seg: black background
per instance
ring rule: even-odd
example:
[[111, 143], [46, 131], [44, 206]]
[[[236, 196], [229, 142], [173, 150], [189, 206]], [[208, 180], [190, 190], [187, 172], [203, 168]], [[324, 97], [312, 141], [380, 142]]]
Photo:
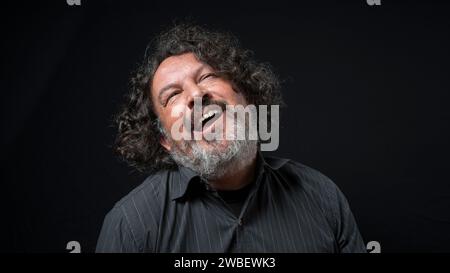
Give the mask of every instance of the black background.
[[105, 213], [119, 199], [144, 180], [145, 175], [135, 172], [113, 156], [110, 146], [116, 134], [110, 123], [125, 94], [130, 73], [142, 58], [148, 41], [158, 32], [176, 19], [190, 18], [214, 29], [230, 31], [237, 35], [245, 47], [253, 50], [258, 60], [270, 63], [283, 81], [283, 94], [288, 106], [282, 110], [281, 141], [276, 155], [294, 159], [319, 170], [334, 180], [348, 198], [365, 242], [374, 240], [380, 242], [383, 252], [450, 251], [450, 190], [448, 170], [450, 129], [449, 88], [450, 6], [443, 1], [382, 1], [380, 6], [368, 6], [365, 0], [300, 2], [296, 5], [279, 2], [255, 3], [216, 1], [95, 1], [81, 0], [81, 6], [68, 6], [64, 0], [2, 3], [1, 18], [2, 40], [1, 97], [2, 124], [1, 143], [1, 251], [26, 252], [66, 252], [66, 243], [73, 240], [80, 241], [83, 252], [93, 252]]

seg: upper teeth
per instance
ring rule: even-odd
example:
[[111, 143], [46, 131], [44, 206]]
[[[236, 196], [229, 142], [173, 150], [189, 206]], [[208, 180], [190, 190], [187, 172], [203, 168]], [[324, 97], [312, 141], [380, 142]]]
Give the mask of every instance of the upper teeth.
[[204, 114], [200, 121], [202, 122], [207, 119], [211, 117], [217, 113], [217, 111], [211, 111], [208, 113]]

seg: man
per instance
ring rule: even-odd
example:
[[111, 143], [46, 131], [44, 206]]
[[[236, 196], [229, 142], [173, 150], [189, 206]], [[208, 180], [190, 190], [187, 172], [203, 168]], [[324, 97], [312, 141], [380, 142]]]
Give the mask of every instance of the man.
[[[262, 141], [248, 138], [240, 139], [234, 138], [239, 130], [248, 133], [249, 120], [227, 122], [231, 117], [227, 106], [277, 105], [282, 102], [277, 79], [268, 66], [252, 60], [250, 52], [241, 48], [233, 36], [190, 25], [178, 25], [159, 35], [147, 49], [146, 56], [132, 81], [127, 104], [117, 118], [119, 132], [115, 149], [131, 165], [151, 174], [144, 182], [115, 205], [105, 218], [97, 246], [96, 252], [349, 252], [365, 252], [365, 247], [346, 199], [334, 183], [319, 172], [291, 160], [263, 156], [260, 150]], [[221, 137], [215, 139], [191, 138], [194, 134], [203, 136], [214, 131]], [[179, 128], [188, 129], [184, 139], [177, 136]], [[214, 112], [212, 106], [222, 110]]]

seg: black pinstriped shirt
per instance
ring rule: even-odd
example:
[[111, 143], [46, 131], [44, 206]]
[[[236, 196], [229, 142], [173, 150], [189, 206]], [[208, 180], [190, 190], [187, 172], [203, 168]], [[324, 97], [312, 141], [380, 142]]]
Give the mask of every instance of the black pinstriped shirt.
[[323, 252], [327, 253], [352, 252], [366, 252], [365, 246], [345, 197], [332, 181], [317, 171], [291, 160], [263, 156], [258, 154], [256, 179], [252, 185], [242, 206], [240, 214], [236, 215], [228, 204], [190, 169], [183, 167], [170, 171], [162, 171], [150, 176], [139, 186], [118, 202], [106, 216], [98, 240], [96, 252]]

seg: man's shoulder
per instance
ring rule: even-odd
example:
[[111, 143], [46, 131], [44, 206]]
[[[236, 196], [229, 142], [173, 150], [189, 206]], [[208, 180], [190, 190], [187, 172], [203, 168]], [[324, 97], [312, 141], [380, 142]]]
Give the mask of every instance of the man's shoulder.
[[148, 175], [144, 181], [115, 203], [112, 210], [120, 208], [129, 207], [146, 208], [149, 206], [153, 206], [161, 200], [163, 191], [168, 186], [164, 182], [164, 178], [167, 173], [165, 169]]
[[129, 227], [133, 229], [137, 228], [147, 230], [148, 226], [155, 225], [161, 214], [161, 209], [164, 196], [164, 191], [167, 186], [164, 178], [168, 171], [164, 170], [149, 175], [141, 184], [136, 187], [114, 204], [114, 205], [107, 214], [106, 218], [116, 219], [119, 221], [124, 221]]
[[318, 170], [299, 162], [292, 159], [281, 158], [272, 156], [268, 156], [264, 159], [273, 169], [285, 178], [291, 182], [300, 184], [304, 190], [312, 191], [323, 194], [325, 192], [331, 194], [337, 189], [337, 185], [327, 176]]
[[[157, 230], [158, 222], [161, 215], [161, 202], [163, 199], [163, 192], [166, 185], [164, 175], [166, 171], [161, 171], [150, 175], [139, 185], [118, 201], [107, 214], [105, 218], [102, 230], [103, 236], [111, 236], [108, 234], [113, 234], [122, 238], [128, 238], [129, 242], [127, 251], [131, 252], [143, 250], [145, 244], [149, 242], [148, 233], [151, 230]], [[105, 238], [101, 237], [99, 250], [102, 251], [103, 243], [110, 245], [103, 240], [112, 240], [109, 238]]]
[[[287, 159], [284, 164], [277, 169], [275, 171], [281, 179], [275, 179], [275, 181], [283, 181], [280, 183], [290, 184], [291, 195], [292, 194], [299, 196], [301, 200], [309, 200], [310, 205], [315, 205], [320, 208], [329, 221], [330, 225], [335, 225], [338, 220], [339, 209], [346, 201], [345, 197], [337, 185], [328, 177], [321, 172], [313, 168], [306, 165], [290, 159]], [[275, 159], [275, 161], [280, 162], [280, 159]]]

